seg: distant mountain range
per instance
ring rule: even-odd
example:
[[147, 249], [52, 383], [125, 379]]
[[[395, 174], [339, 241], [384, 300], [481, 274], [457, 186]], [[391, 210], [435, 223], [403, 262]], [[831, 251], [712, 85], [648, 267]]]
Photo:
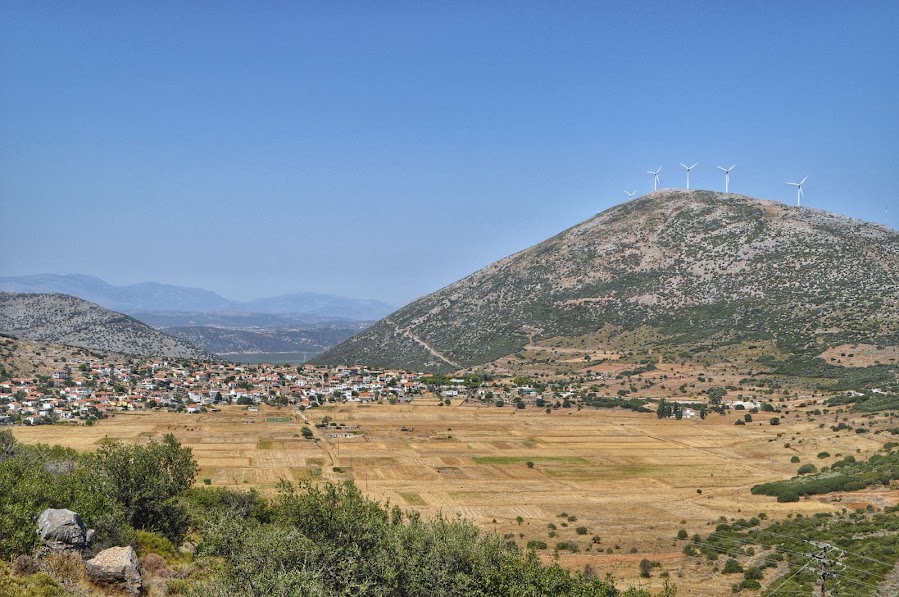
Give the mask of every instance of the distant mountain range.
[[200, 359], [211, 359], [213, 355], [180, 338], [159, 331], [130, 317], [73, 296], [58, 293], [36, 294], [0, 292], [0, 333], [26, 339], [83, 347], [89, 349], [155, 357], [166, 357]]
[[394, 307], [378, 300], [355, 299], [333, 295], [304, 292], [244, 301], [232, 301], [208, 290], [151, 282], [120, 286], [112, 285], [94, 276], [79, 274], [61, 275], [51, 274], [0, 277], [0, 291], [23, 293], [60, 293], [75, 296], [111, 309], [135, 316], [139, 313], [185, 312], [192, 313], [238, 313], [288, 315], [303, 315], [359, 321], [378, 320], [393, 311]]
[[539, 244], [501, 260], [403, 308], [315, 359], [322, 364], [355, 363], [420, 370], [450, 371], [522, 359], [530, 346], [540, 348], [541, 359], [551, 359], [568, 346], [589, 352], [591, 347], [607, 347], [631, 358], [685, 360], [712, 354], [718, 361], [724, 346], [737, 358], [764, 345], [773, 347], [760, 359], [768, 370], [804, 370], [813, 378], [830, 366], [817, 356], [825, 350], [846, 343], [895, 346], [899, 343], [899, 234], [895, 230], [832, 213], [737, 195], [700, 191], [664, 190], [618, 205]]

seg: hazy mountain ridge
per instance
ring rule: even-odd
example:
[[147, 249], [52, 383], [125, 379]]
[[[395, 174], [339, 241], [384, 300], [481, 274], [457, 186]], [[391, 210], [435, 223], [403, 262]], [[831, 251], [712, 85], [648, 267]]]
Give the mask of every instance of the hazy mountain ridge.
[[655, 332], [657, 345], [676, 351], [692, 341], [714, 346], [752, 339], [773, 339], [790, 350], [831, 346], [846, 341], [899, 344], [899, 234], [894, 230], [839, 215], [736, 195], [699, 191], [664, 190], [612, 208], [537, 245], [499, 261], [447, 287], [411, 303], [364, 332], [315, 359], [326, 364], [361, 362], [376, 365], [447, 371], [482, 364], [514, 353], [530, 342], [553, 337], [589, 334], [608, 325], [624, 331], [647, 325]]
[[369, 321], [379, 319], [394, 310], [392, 306], [376, 300], [350, 298], [327, 294], [307, 293], [295, 293], [244, 301], [229, 300], [209, 290], [150, 282], [120, 286], [112, 285], [94, 276], [78, 274], [63, 275], [49, 274], [26, 276], [12, 276], [0, 277], [0, 291], [27, 293], [60, 293], [72, 295], [114, 310], [133, 315], [144, 312], [171, 312], [228, 313], [295, 314]]
[[0, 292], [0, 332], [22, 338], [78, 346], [95, 350], [151, 356], [164, 356], [180, 358], [209, 359], [213, 356], [182, 339], [158, 331], [126, 315], [112, 311], [76, 297], [58, 293], [42, 294], [27, 294]]
[[341, 325], [337, 324], [319, 326], [302, 329], [260, 329], [254, 330], [225, 328], [209, 326], [187, 326], [166, 328], [164, 332], [180, 337], [215, 354], [243, 354], [289, 352], [308, 352], [311, 356], [322, 352], [366, 328], [370, 324], [363, 322], [346, 322]]

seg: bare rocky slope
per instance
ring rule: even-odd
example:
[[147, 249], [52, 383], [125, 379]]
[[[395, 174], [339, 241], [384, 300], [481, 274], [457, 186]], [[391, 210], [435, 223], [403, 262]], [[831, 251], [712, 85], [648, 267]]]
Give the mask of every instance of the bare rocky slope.
[[473, 367], [516, 353], [530, 343], [552, 338], [580, 336], [608, 328], [612, 335], [642, 329], [648, 346], [685, 358], [690, 352], [755, 340], [774, 341], [783, 353], [812, 355], [845, 342], [899, 345], [899, 234], [895, 230], [832, 213], [737, 195], [702, 191], [662, 190], [610, 209], [539, 244], [497, 262], [395, 312], [371, 328], [314, 359], [321, 364], [357, 363], [433, 371], [449, 371]]
[[0, 292], [0, 332], [21, 338], [72, 345], [97, 350], [148, 356], [162, 356], [180, 358], [203, 359], [213, 358], [211, 354], [198, 348], [186, 341], [158, 331], [128, 316], [69, 295], [55, 293], [47, 294], [27, 294]]

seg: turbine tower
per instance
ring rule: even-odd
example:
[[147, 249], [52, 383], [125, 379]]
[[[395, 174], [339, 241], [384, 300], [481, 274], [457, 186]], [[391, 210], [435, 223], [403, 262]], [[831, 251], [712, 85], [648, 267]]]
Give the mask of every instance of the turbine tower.
[[802, 191], [802, 186], [807, 179], [807, 176], [802, 179], [802, 181], [798, 183], [792, 182], [787, 182], [788, 185], [797, 186], [797, 206], [801, 206], [801, 199], [804, 195]]
[[687, 175], [687, 185], [686, 189], [690, 191], [690, 171], [698, 165], [698, 163], [694, 163], [693, 165], [689, 167], [682, 163], [680, 165], [686, 169]]
[[735, 164], [728, 168], [726, 169], [718, 165], [718, 169], [722, 170], [725, 174], [725, 193], [729, 193], [729, 172], [733, 169], [735, 168]]
[[658, 169], [655, 172], [651, 171], [647, 171], [647, 173], [654, 176], [654, 192], [655, 190], [656, 192], [659, 181], [659, 172], [660, 172], [662, 168], [661, 164]]
[[628, 197], [629, 200], [633, 198], [633, 197], [636, 193], [636, 191], [629, 191], [625, 190], [624, 192]]

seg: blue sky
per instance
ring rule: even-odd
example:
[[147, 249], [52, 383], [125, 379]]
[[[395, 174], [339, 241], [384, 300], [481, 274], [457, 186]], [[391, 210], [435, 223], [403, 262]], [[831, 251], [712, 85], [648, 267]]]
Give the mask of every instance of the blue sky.
[[0, 274], [90, 273], [117, 284], [150, 280], [201, 287], [238, 299], [301, 291], [327, 292], [404, 304], [623, 201], [625, 188], [645, 193], [653, 187], [647, 171], [662, 165], [661, 187], [684, 187], [685, 177], [679, 162], [698, 163], [691, 187], [723, 190], [723, 175], [714, 166], [735, 164], [730, 191], [794, 203], [795, 190], [784, 183], [806, 177], [807, 205], [882, 223], [887, 204], [892, 228], [899, 219], [895, 188], [899, 168], [899, 4], [892, 2], [302, 2], [232, 3], [31, 1], [0, 4], [0, 218], [4, 222]]

